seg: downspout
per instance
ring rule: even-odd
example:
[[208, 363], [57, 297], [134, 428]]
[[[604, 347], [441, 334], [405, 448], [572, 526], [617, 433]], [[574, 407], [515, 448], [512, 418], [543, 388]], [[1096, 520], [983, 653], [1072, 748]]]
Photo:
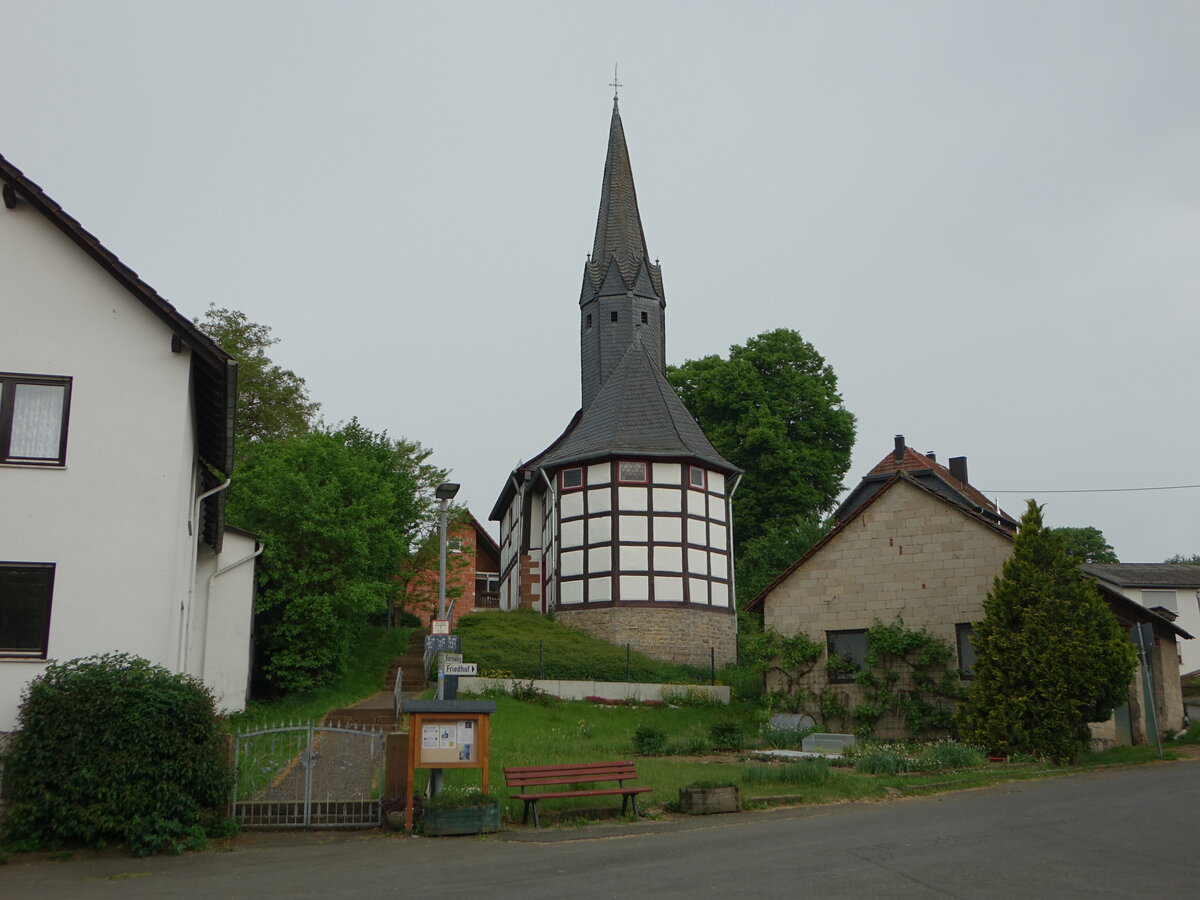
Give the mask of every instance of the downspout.
[[736, 570], [736, 562], [733, 558], [734, 535], [733, 526], [733, 511], [732, 502], [743, 476], [739, 474], [733, 484], [728, 494], [728, 510], [727, 514], [728, 520], [728, 533], [730, 557], [731, 561], [730, 570], [730, 587], [731, 593], [730, 602], [734, 613], [735, 625], [735, 635], [737, 628]]
[[[539, 468], [539, 472], [547, 486], [552, 505], [553, 524], [551, 529], [553, 543], [556, 551], [559, 539], [559, 510], [554, 486], [548, 477], [544, 468]], [[550, 598], [547, 591], [548, 581], [546, 577], [546, 549], [544, 546], [542, 567], [543, 575], [543, 605], [545, 614], [551, 612]], [[557, 572], [557, 565], [554, 570]]]
[[189, 533], [193, 539], [191, 546], [191, 561], [188, 592], [186, 599], [186, 608], [181, 605], [178, 645], [176, 653], [177, 671], [187, 673], [187, 641], [190, 630], [191, 611], [194, 599], [200, 537], [200, 516], [203, 501], [229, 487], [232, 479], [227, 478], [222, 484], [202, 492], [196, 496], [189, 525]]

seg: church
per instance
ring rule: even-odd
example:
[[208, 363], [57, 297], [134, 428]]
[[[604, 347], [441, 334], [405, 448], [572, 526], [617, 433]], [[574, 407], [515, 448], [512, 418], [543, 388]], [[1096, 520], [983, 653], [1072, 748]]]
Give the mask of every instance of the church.
[[511, 472], [489, 516], [500, 523], [500, 608], [528, 608], [555, 615], [560, 622], [659, 659], [700, 666], [736, 660], [736, 622], [730, 505], [741, 471], [718, 453], [666, 380], [665, 299], [661, 269], [647, 251], [620, 113], [615, 96], [595, 236], [585, 268], [579, 305], [581, 406], [553, 444]]

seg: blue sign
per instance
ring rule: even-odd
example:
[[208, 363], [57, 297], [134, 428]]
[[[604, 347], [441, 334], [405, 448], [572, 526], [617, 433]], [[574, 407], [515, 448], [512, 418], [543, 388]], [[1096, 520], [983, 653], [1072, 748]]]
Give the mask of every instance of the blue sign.
[[454, 634], [444, 635], [435, 635], [431, 634], [425, 636], [425, 650], [428, 652], [452, 652], [456, 653], [461, 652], [460, 641], [460, 637]]

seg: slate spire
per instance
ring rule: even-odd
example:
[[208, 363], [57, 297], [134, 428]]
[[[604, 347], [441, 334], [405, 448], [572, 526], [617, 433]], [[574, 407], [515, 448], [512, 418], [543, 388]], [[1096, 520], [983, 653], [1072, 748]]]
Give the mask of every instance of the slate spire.
[[586, 264], [580, 299], [581, 315], [581, 372], [582, 406], [588, 407], [637, 334], [659, 368], [665, 370], [665, 301], [660, 266], [650, 260], [641, 221], [628, 150], [616, 96], [614, 100], [593, 250]]
[[615, 255], [621, 268], [625, 270], [648, 256], [636, 195], [631, 166], [617, 100], [614, 96], [613, 109], [597, 225], [591, 259], [602, 267], [606, 266], [611, 256]]

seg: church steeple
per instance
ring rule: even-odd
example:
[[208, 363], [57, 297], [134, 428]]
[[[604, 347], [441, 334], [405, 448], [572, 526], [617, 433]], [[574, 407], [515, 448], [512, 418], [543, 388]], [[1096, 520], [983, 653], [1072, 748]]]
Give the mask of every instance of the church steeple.
[[637, 334], [657, 366], [665, 370], [665, 298], [659, 265], [650, 261], [639, 210], [627, 145], [617, 99], [615, 95], [593, 249], [586, 265], [581, 294], [581, 369], [582, 407], [587, 407]]

